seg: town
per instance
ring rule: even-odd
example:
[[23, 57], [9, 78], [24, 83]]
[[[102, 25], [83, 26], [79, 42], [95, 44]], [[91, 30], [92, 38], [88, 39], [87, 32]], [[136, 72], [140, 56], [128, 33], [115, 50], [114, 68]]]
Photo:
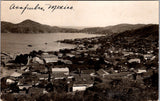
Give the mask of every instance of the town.
[[[19, 55], [13, 59], [13, 58], [4, 53], [1, 53], [1, 68], [3, 73], [3, 69], [11, 70], [15, 71], [11, 75], [7, 76], [1, 76], [1, 99], [8, 101], [21, 101], [25, 99], [29, 100], [48, 101], [59, 101], [63, 100], [72, 101], [87, 101], [85, 100], [94, 101], [105, 101], [109, 100], [111, 101], [115, 100], [122, 101], [127, 101], [127, 99], [134, 101], [139, 100], [143, 98], [143, 100], [156, 100], [158, 97], [158, 40], [156, 36], [158, 35], [158, 25], [151, 25], [134, 31], [127, 31], [116, 35], [96, 37], [92, 38], [76, 39], [72, 40], [68, 39], [64, 40], [60, 40], [57, 42], [72, 44], [77, 46], [73, 49], [61, 49], [58, 51], [33, 51], [28, 54], [23, 54]], [[146, 35], [139, 35], [143, 32]], [[153, 38], [148, 38], [151, 34]], [[134, 36], [131, 34], [134, 33]]]

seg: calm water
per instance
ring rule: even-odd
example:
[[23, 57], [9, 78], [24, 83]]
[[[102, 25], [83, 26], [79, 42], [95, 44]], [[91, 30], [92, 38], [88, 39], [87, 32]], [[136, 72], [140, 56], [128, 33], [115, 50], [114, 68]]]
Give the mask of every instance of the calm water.
[[[74, 46], [74, 45], [58, 43], [55, 41], [60, 40], [68, 39], [83, 38], [87, 38], [91, 37], [100, 36], [100, 35], [91, 34], [79, 33], [61, 33], [45, 34], [3, 34], [2, 32], [1, 37], [1, 48], [2, 52], [4, 52], [13, 55], [15, 54], [28, 53], [33, 50], [37, 50], [50, 51], [56, 51], [60, 49], [67, 48], [73, 48]], [[32, 45], [32, 47], [28, 47], [28, 45]], [[48, 44], [45, 44], [46, 43]]]

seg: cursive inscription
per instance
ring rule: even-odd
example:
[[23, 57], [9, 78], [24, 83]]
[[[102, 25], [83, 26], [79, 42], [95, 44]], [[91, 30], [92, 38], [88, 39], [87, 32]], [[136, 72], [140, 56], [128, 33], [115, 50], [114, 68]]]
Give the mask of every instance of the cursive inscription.
[[73, 9], [73, 6], [67, 6], [57, 5], [45, 4], [47, 7], [48, 10], [49, 8], [52, 12], [56, 9]]
[[27, 4], [24, 6], [18, 6], [14, 4], [12, 4], [9, 9], [11, 10], [15, 9], [13, 10], [18, 10], [18, 9], [22, 10], [21, 13], [22, 14], [27, 10], [38, 10], [45, 11], [45, 10], [42, 6], [41, 8], [39, 4], [38, 4], [33, 7], [30, 7], [29, 4]]
[[39, 11], [37, 10], [42, 11], [43, 11], [43, 12], [48, 10], [52, 12], [59, 9], [59, 10], [63, 10], [61, 9], [66, 10], [72, 10], [73, 8], [73, 6], [69, 6], [65, 5], [66, 6], [62, 5], [57, 5], [47, 4], [43, 5], [37, 4], [33, 6], [32, 4], [32, 6], [29, 4], [27, 4], [23, 6], [17, 5], [13, 3], [13, 4], [10, 5], [9, 10], [21, 10], [21, 15], [27, 10], [34, 10]]

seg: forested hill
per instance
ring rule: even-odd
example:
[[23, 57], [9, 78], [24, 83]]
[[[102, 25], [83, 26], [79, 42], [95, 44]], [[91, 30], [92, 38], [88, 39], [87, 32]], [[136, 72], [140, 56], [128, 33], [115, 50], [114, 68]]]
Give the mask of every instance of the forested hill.
[[152, 49], [153, 50], [157, 50], [158, 45], [159, 33], [159, 25], [151, 24], [153, 25], [148, 25], [138, 29], [134, 30], [127, 31], [117, 34], [111, 36], [112, 38], [111, 37], [111, 42], [115, 47], [119, 46], [127, 48], [131, 50], [133, 49], [133, 50], [137, 49], [136, 50], [142, 53], [145, 51], [143, 50], [147, 51]]
[[115, 41], [116, 40], [120, 39], [133, 40], [133, 39], [137, 41], [139, 41], [136, 39], [145, 39], [153, 41], [158, 41], [159, 29], [158, 31], [159, 26], [155, 24], [149, 24], [151, 25], [147, 25], [141, 28], [135, 30], [131, 30], [120, 33], [114, 36]]
[[34, 33], [32, 34], [39, 33], [56, 33], [60, 32], [65, 33], [81, 33], [98, 34], [102, 34], [111, 35], [115, 33], [119, 33], [124, 32], [128, 30], [133, 30], [146, 26], [145, 24], [120, 24], [112, 26], [102, 27], [91, 27], [82, 29], [70, 28], [65, 28], [54, 26], [52, 26], [41, 24], [37, 22], [30, 20], [27, 20], [23, 21], [19, 23], [15, 24], [8, 22], [2, 21], [1, 24], [1, 32], [4, 33]]
[[119, 33], [129, 30], [134, 30], [145, 26], [145, 24], [118, 24], [118, 25], [103, 27], [97, 27], [85, 28], [80, 31], [87, 33], [91, 33], [96, 34], [96, 33], [103, 34], [108, 34]]
[[31, 20], [26, 20], [20, 23], [16, 24], [15, 24], [8, 22], [3, 22], [2, 20], [1, 25], [1, 32], [4, 33], [50, 33], [65, 32], [74, 32], [78, 31], [76, 29], [68, 28], [62, 28], [55, 26], [50, 26], [41, 24], [37, 22], [35, 22]]

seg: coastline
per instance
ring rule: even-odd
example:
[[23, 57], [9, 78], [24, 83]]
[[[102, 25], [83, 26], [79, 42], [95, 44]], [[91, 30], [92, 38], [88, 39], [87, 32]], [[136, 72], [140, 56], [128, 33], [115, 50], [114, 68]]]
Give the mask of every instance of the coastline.
[[[102, 92], [110, 94], [111, 93], [116, 95], [117, 89], [123, 94], [126, 95], [127, 93], [122, 91], [125, 89], [129, 90], [130, 88], [133, 92], [131, 93], [136, 96], [137, 90], [145, 95], [148, 94], [148, 90], [152, 91], [151, 95], [147, 95], [151, 99], [157, 99], [158, 93], [158, 81], [157, 83], [158, 71], [158, 26], [151, 25], [153, 26], [148, 26], [142, 29], [138, 29], [133, 31], [128, 31], [114, 35], [89, 38], [75, 39], [71, 39], [59, 40], [59, 42], [76, 45], [76, 47], [72, 49], [61, 49], [58, 51], [33, 51], [27, 54], [18, 55], [14, 61], [11, 61], [12, 64], [5, 64], [7, 68], [14, 69], [18, 77], [14, 77], [15, 81], [23, 80], [27, 83], [30, 88], [26, 89], [36, 89], [36, 92], [41, 89], [45, 91], [47, 95], [52, 94], [60, 94], [62, 92], [67, 95], [74, 95], [77, 87], [85, 87], [77, 92], [82, 96], [86, 96], [86, 92], [89, 96], [91, 93], [101, 93], [101, 89], [106, 89]], [[25, 87], [25, 85], [19, 85], [15, 85], [22, 91], [21, 87]], [[30, 96], [24, 89], [24, 96]], [[58, 87], [63, 85], [60, 92]], [[49, 83], [51, 86], [48, 91], [48, 87]], [[141, 96], [138, 96], [138, 99], [141, 99]], [[52, 89], [55, 85], [57, 88]], [[95, 87], [98, 91], [93, 90]], [[41, 95], [42, 91], [37, 95]], [[16, 96], [14, 92], [12, 95]], [[111, 98], [106, 97], [107, 100]], [[153, 35], [155, 37], [149, 37]], [[152, 79], [154, 81], [148, 81]], [[35, 82], [29, 82], [33, 80]], [[74, 88], [71, 91], [70, 88]], [[12, 90], [16, 92], [18, 90]], [[3, 93], [4, 95], [9, 93]], [[58, 70], [58, 75], [56, 74]], [[140, 32], [143, 31], [143, 33]], [[56, 92], [53, 91], [56, 90]]]

